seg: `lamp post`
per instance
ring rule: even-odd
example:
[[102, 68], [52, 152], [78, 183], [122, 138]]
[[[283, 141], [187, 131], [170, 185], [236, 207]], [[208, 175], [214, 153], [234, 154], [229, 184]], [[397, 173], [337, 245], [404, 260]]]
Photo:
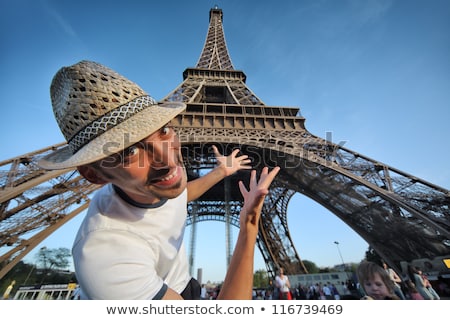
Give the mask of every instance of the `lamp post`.
[[40, 254], [42, 255], [44, 266], [43, 264], [44, 269], [44, 273], [41, 279], [40, 285], [42, 285], [45, 278], [48, 272], [47, 267], [47, 261], [46, 252], [47, 248], [48, 247], [44, 246], [40, 248]]
[[24, 285], [26, 285], [28, 280], [30, 277], [36, 266], [34, 263], [33, 265], [24, 282]]
[[[24, 285], [26, 285], [32, 273], [36, 268], [37, 271], [36, 264], [33, 264], [33, 265], [26, 278], [23, 284]], [[47, 249], [47, 247], [46, 246], [39, 248], [39, 252], [43, 252], [42, 251]]]
[[341, 252], [339, 247], [339, 243], [338, 241], [334, 241], [335, 245], [336, 244], [338, 252], [342, 262], [344, 270], [344, 272], [346, 272], [346, 268]]

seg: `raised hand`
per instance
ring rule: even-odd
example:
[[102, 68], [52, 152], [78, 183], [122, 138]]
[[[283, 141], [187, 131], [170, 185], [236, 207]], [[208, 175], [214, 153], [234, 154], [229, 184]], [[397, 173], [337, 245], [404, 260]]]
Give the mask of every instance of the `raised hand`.
[[253, 168], [249, 165], [251, 161], [247, 155], [236, 156], [240, 150], [236, 148], [230, 155], [226, 156], [223, 155], [219, 152], [217, 147], [213, 144], [212, 148], [218, 163], [218, 167], [219, 167], [223, 170], [225, 177], [229, 176], [242, 169], [249, 169]]
[[240, 220], [241, 229], [249, 224], [255, 226], [257, 228], [265, 196], [268, 194], [270, 185], [279, 171], [281, 167], [276, 167], [269, 172], [269, 168], [265, 167], [262, 170], [259, 180], [257, 182], [256, 174], [256, 170], [252, 170], [249, 185], [249, 191], [241, 180], [239, 183], [239, 187], [244, 199], [244, 205], [241, 211]]

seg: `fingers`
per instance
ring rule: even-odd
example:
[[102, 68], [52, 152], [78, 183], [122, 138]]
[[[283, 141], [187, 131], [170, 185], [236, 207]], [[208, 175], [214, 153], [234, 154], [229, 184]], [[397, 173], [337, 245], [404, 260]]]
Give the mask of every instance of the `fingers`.
[[242, 181], [239, 181], [239, 188], [244, 200], [243, 206], [240, 217], [240, 221], [241, 227], [248, 226], [254, 226], [257, 228], [258, 221], [261, 213], [265, 197], [269, 192], [269, 188], [270, 184], [281, 168], [276, 167], [269, 172], [269, 168], [264, 167], [261, 172], [259, 182], [256, 175], [256, 170], [252, 170], [250, 174], [249, 189], [247, 189]]
[[234, 149], [231, 154], [232, 157], [237, 157], [235, 156], [239, 153], [240, 149]]
[[244, 196], [244, 200], [246, 196], [246, 195], [248, 192], [248, 191], [245, 186], [243, 182], [241, 181], [238, 182], [238, 183], [241, 194]]
[[257, 183], [256, 170], [252, 170], [251, 172], [250, 181], [249, 186], [250, 184], [250, 190], [251, 190], [257, 186]]
[[258, 186], [261, 188], [269, 188], [270, 185], [273, 181], [280, 170], [280, 167], [276, 166], [278, 167], [273, 168], [269, 173], [269, 169], [266, 167], [263, 168], [261, 173], [259, 183], [258, 181]]
[[[247, 154], [242, 155], [238, 156], [240, 149], [234, 149], [229, 156], [225, 156], [220, 153], [216, 145], [211, 145], [216, 158], [218, 161], [229, 165], [229, 166], [238, 170], [241, 169], [252, 169], [251, 163], [252, 161]], [[268, 167], [263, 167], [261, 174], [259, 183], [256, 177], [256, 172], [252, 172], [250, 182], [257, 185], [268, 187], [278, 173], [280, 169], [278, 166], [269, 171]]]
[[[212, 148], [214, 153], [217, 159], [219, 157], [223, 157], [223, 156], [219, 151], [216, 145], [212, 145]], [[234, 149], [231, 154], [232, 157], [234, 158], [239, 153], [240, 149]], [[244, 157], [242, 156], [240, 157], [238, 158], [240, 158]], [[246, 158], [249, 156], [245, 156]]]
[[242, 181], [239, 182], [239, 187], [241, 192], [244, 196], [250, 192], [258, 190], [264, 194], [266, 194], [265, 190], [267, 190], [280, 170], [278, 166], [274, 168], [269, 172], [268, 166], [262, 169], [260, 177], [258, 182], [256, 174], [256, 170], [252, 170], [251, 172], [249, 184], [249, 189], [248, 191]]
[[219, 153], [217, 146], [213, 145], [212, 144], [212, 148], [216, 158], [223, 156]]
[[[253, 161], [250, 159], [249, 159], [248, 155], [244, 155], [234, 158], [231, 158], [231, 162], [232, 161], [237, 165], [239, 166], [239, 169], [252, 169], [252, 166], [249, 164]], [[233, 154], [229, 157], [234, 157], [234, 154]]]
[[244, 160], [239, 163], [239, 170], [244, 169], [252, 169], [252, 168], [251, 164], [250, 166], [251, 160], [247, 159], [249, 160]]
[[250, 169], [252, 168], [250, 164], [252, 162], [248, 155], [238, 155], [241, 149], [234, 149], [230, 155], [226, 156], [222, 155], [219, 151], [216, 145], [212, 145], [213, 152], [219, 164], [226, 167], [227, 171], [227, 175], [232, 174], [238, 170], [245, 169]]

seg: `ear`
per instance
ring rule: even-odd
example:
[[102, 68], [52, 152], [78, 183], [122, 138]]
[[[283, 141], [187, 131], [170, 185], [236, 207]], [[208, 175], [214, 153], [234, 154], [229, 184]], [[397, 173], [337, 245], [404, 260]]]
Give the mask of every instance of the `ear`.
[[104, 180], [98, 173], [98, 172], [94, 167], [87, 165], [81, 165], [83, 166], [78, 166], [77, 169], [83, 177], [93, 184], [105, 184], [109, 181]]

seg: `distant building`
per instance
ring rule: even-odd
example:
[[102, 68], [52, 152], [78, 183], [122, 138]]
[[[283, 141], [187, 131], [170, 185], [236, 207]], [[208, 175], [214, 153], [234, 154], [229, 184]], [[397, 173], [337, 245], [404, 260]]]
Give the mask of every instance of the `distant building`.
[[347, 280], [352, 279], [352, 273], [348, 272], [329, 272], [327, 273], [301, 274], [295, 275], [288, 275], [290, 283], [292, 287], [296, 287], [300, 284], [303, 286], [309, 286], [313, 284], [320, 283], [325, 284], [329, 283], [339, 285], [343, 282], [347, 282]]
[[57, 284], [35, 285], [26, 285], [20, 286], [16, 293], [15, 292], [14, 300], [67, 300], [71, 299], [72, 294], [77, 287], [77, 283], [69, 283], [67, 284]]

